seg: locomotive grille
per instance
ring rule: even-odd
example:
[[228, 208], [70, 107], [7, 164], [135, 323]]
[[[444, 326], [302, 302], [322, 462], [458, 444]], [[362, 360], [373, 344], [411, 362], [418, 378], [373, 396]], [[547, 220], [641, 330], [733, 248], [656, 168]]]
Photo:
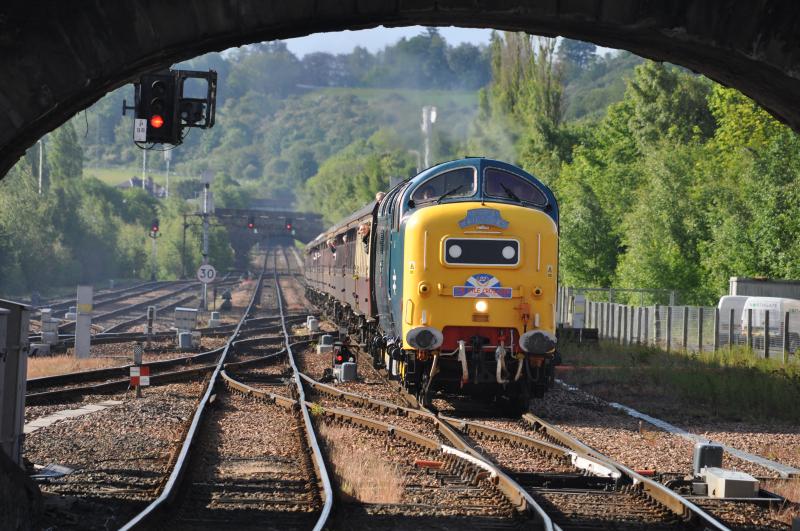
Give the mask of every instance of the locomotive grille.
[[447, 264], [462, 265], [489, 265], [512, 266], [519, 264], [519, 241], [510, 239], [471, 239], [450, 238], [445, 241], [444, 257]]

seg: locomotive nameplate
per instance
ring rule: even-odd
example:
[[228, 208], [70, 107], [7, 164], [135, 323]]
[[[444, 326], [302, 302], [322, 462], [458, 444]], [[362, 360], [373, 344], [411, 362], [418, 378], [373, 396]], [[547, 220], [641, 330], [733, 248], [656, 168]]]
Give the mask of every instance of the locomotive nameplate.
[[488, 274], [475, 274], [468, 278], [465, 286], [453, 286], [453, 297], [462, 298], [499, 298], [508, 299], [512, 298], [512, 288], [506, 287], [502, 287], [498, 279], [492, 275]]

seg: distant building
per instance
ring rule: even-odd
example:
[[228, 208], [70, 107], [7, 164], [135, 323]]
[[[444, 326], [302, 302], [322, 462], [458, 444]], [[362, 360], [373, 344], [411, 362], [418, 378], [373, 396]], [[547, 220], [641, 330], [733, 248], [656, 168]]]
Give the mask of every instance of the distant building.
[[143, 189], [152, 196], [159, 198], [164, 198], [166, 194], [165, 188], [153, 181], [152, 177], [148, 177], [144, 184], [144, 188], [142, 185], [142, 179], [134, 176], [128, 180], [117, 185], [116, 188], [121, 189], [129, 189], [133, 188], [138, 189]]
[[796, 299], [800, 299], [800, 280], [793, 280], [757, 278], [737, 277], [730, 277], [729, 284], [729, 295], [735, 295], [759, 297], [775, 297]]

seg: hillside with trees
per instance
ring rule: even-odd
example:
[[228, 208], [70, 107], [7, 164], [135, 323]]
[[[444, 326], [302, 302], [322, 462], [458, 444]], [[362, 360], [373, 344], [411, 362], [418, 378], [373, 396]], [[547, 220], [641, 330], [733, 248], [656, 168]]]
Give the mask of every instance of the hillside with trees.
[[[358, 47], [348, 54], [312, 53], [298, 59], [282, 42], [256, 44], [220, 54], [207, 54], [177, 67], [215, 70], [220, 74], [217, 123], [212, 130], [191, 132], [180, 147], [172, 151], [170, 198], [156, 198], [139, 189], [120, 189], [113, 185], [141, 175], [142, 151], [131, 142], [132, 120], [120, 114], [123, 100], [132, 101], [131, 85], [114, 91], [44, 138], [43, 195], [37, 194], [38, 149], [36, 145], [0, 185], [0, 233], [0, 292], [9, 293], [124, 277], [150, 277], [148, 227], [153, 218], [161, 221], [158, 262], [159, 279], [180, 276], [184, 215], [193, 213], [202, 175], [212, 175], [216, 206], [245, 207], [254, 199], [269, 199], [282, 206], [321, 212], [331, 222], [370, 201], [374, 193], [415, 174], [421, 163], [422, 139], [418, 125], [423, 105], [437, 105], [439, 118], [432, 133], [432, 163], [467, 155], [488, 155], [524, 163], [540, 174], [556, 174], [561, 160], [572, 160], [572, 150], [604, 115], [609, 104], [622, 100], [626, 82], [641, 59], [626, 53], [596, 55], [593, 45], [564, 40], [559, 46], [550, 45], [550, 63], [536, 65], [536, 78], [558, 90], [535, 95], [533, 78], [515, 78], [506, 74], [509, 51], [500, 45], [509, 37], [496, 34], [490, 46], [450, 45], [433, 28], [374, 53]], [[212, 261], [223, 270], [233, 262], [225, 229], [219, 226], [212, 234]], [[193, 270], [199, 262], [199, 227], [187, 217], [187, 270]], [[148, 174], [164, 185], [165, 160], [160, 151], [148, 152]], [[549, 109], [535, 110], [531, 98], [553, 97]], [[536, 55], [520, 49], [520, 61], [536, 62]], [[529, 120], [538, 112], [536, 136], [530, 135]], [[517, 63], [521, 70], [533, 75], [529, 64]], [[524, 47], [524, 39], [518, 38], [514, 46]]]
[[[553, 187], [561, 203], [561, 280], [565, 285], [677, 289], [683, 302], [710, 304], [726, 291], [730, 275], [800, 278], [800, 243], [796, 237], [800, 222], [800, 137], [743, 95], [679, 68], [649, 61], [638, 64], [625, 82], [624, 96], [601, 112], [585, 112], [580, 120], [567, 120], [565, 100], [570, 92], [564, 78], [590, 76], [592, 64], [565, 60], [552, 40], [507, 33], [495, 36], [492, 45], [493, 82], [481, 92], [479, 116], [475, 127], [482, 132], [471, 137], [474, 148], [490, 156], [509, 157]], [[488, 121], [491, 128], [480, 127]]]

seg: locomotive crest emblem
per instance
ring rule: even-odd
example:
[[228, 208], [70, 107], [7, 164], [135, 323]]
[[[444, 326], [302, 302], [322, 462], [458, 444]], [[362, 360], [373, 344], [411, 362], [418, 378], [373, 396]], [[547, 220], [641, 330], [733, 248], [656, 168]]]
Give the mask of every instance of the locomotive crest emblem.
[[512, 288], [506, 287], [501, 287], [500, 281], [491, 274], [476, 274], [469, 277], [466, 281], [464, 286], [453, 286], [453, 297], [464, 298], [512, 298]]
[[459, 225], [462, 229], [476, 225], [487, 225], [505, 229], [508, 227], [509, 223], [507, 220], [503, 219], [499, 210], [488, 208], [468, 209], [465, 219], [459, 221]]

